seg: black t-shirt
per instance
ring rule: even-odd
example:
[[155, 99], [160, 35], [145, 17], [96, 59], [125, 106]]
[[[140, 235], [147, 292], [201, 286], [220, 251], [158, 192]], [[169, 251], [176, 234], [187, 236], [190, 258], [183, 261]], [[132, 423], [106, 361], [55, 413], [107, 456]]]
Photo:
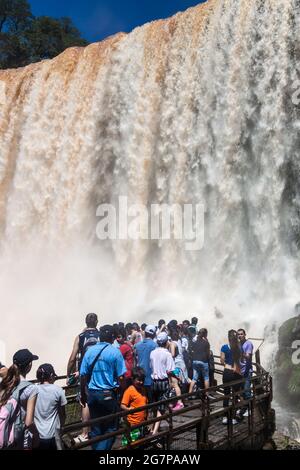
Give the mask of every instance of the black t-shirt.
[[197, 339], [197, 341], [191, 343], [191, 352], [192, 360], [195, 361], [201, 361], [207, 363], [208, 363], [210, 355], [210, 345], [208, 341], [204, 339], [200, 338], [202, 339]]

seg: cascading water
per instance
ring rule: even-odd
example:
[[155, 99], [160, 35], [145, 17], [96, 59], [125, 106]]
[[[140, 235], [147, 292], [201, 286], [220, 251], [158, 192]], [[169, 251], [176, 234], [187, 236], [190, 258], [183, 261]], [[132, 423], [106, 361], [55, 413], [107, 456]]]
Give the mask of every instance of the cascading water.
[[[300, 2], [295, 0], [212, 0], [164, 21], [157, 21], [82, 49], [69, 49], [55, 59], [16, 70], [0, 71], [0, 220], [1, 254], [0, 258], [1, 340], [5, 341], [8, 359], [14, 350], [26, 346], [38, 352], [42, 360], [56, 362], [62, 372], [74, 336], [80, 329], [87, 311], [98, 311], [101, 322], [138, 319], [157, 321], [156, 311], [183, 319], [196, 312], [203, 326], [208, 326], [216, 352], [230, 328], [246, 325], [249, 335], [261, 336], [266, 325], [274, 320], [283, 320], [290, 315], [292, 306], [299, 300], [300, 187], [299, 136], [298, 75]], [[199, 251], [186, 251], [183, 241], [126, 240], [100, 241], [96, 236], [96, 210], [100, 203], [116, 203], [119, 196], [128, 196], [128, 204], [175, 203], [204, 204], [204, 247]], [[215, 319], [214, 306], [223, 311], [223, 319]]]

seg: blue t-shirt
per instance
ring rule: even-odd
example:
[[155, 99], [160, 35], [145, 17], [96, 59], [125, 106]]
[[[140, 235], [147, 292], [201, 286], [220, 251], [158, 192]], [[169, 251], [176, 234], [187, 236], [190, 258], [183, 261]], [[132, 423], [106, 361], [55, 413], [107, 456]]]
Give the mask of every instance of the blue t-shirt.
[[232, 351], [229, 345], [227, 344], [226, 344], [222, 346], [221, 351], [222, 352], [224, 353], [225, 357], [225, 364], [229, 365], [233, 367], [234, 365], [234, 361]]
[[101, 350], [103, 350], [94, 367], [91, 379], [88, 385], [88, 390], [109, 390], [118, 387], [118, 377], [119, 377], [126, 373], [126, 369], [124, 360], [120, 350], [109, 344], [109, 346], [105, 347], [108, 343], [101, 342], [96, 345], [89, 348], [85, 354], [80, 369], [80, 375], [83, 376], [88, 375], [93, 362]]
[[157, 343], [156, 343], [150, 338], [145, 338], [144, 340], [136, 344], [135, 347], [136, 352], [137, 356], [137, 360], [138, 366], [143, 368], [146, 374], [145, 379], [144, 385], [147, 386], [153, 385], [152, 384], [151, 372], [152, 373], [150, 366], [150, 354], [153, 350], [157, 348]]

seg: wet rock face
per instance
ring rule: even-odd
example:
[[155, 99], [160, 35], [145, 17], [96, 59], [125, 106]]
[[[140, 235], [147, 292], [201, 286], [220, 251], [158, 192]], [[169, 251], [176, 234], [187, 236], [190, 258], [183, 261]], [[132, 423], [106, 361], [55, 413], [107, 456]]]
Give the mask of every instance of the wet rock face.
[[278, 335], [278, 340], [279, 348], [276, 357], [276, 366], [274, 376], [276, 387], [277, 400], [282, 404], [291, 408], [299, 411], [300, 391], [300, 323], [299, 304], [297, 304], [295, 310], [298, 315], [288, 320], [281, 325]]

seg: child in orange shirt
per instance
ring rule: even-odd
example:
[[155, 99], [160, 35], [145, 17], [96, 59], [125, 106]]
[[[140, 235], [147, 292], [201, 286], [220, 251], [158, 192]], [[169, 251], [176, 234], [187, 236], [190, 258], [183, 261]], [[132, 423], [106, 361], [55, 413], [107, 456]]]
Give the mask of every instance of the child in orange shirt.
[[[132, 370], [132, 380], [133, 384], [127, 388], [127, 389], [124, 393], [121, 403], [121, 408], [126, 411], [138, 408], [147, 405], [147, 400], [146, 393], [144, 388], [145, 372], [141, 367], [137, 367]], [[147, 410], [138, 412], [127, 415], [127, 419], [130, 426], [136, 426], [143, 423], [146, 419], [147, 415]], [[131, 442], [138, 440], [143, 435], [142, 427], [136, 428], [130, 432]], [[128, 440], [125, 434], [122, 438], [122, 445], [128, 445]]]

